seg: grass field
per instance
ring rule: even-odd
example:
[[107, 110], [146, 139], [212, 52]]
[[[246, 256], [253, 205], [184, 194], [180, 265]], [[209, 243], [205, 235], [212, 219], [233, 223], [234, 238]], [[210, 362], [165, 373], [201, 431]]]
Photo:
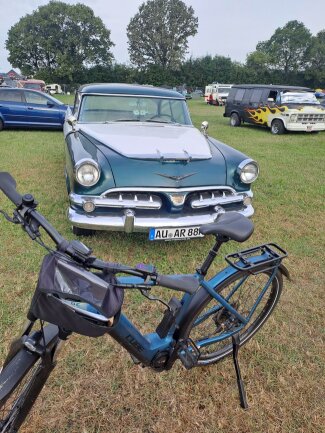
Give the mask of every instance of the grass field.
[[[251, 433], [316, 433], [324, 431], [325, 372], [324, 367], [324, 297], [325, 243], [324, 191], [325, 132], [317, 134], [294, 133], [281, 136], [272, 136], [268, 130], [249, 126], [231, 128], [222, 116], [223, 108], [207, 106], [202, 99], [188, 101], [195, 126], [208, 119], [210, 135], [240, 150], [259, 162], [261, 172], [254, 188], [255, 232], [245, 246], [273, 241], [286, 248], [290, 254], [286, 264], [292, 276], [292, 282], [285, 282], [285, 290], [276, 311], [259, 334], [240, 353], [244, 379], [246, 383], [250, 410], [245, 412], [239, 408], [234, 370], [230, 359], [211, 367], [186, 372], [179, 364], [171, 372], [160, 374], [133, 365], [127, 353], [107, 336], [96, 340], [74, 335], [63, 350], [57, 367], [41, 395], [30, 418], [21, 431], [27, 433]], [[68, 238], [73, 239], [65, 215], [68, 204], [64, 178], [64, 142], [62, 132], [27, 131], [4, 131], [0, 133], [0, 171], [9, 171], [16, 178], [19, 192], [32, 192], [40, 203], [39, 210]], [[7, 345], [23, 324], [44, 252], [16, 227], [8, 223], [0, 215], [0, 359], [5, 356]], [[141, 262], [154, 263], [162, 273], [191, 273], [203, 259], [212, 243], [212, 238], [173, 243], [151, 243], [141, 234], [101, 233], [86, 241], [102, 259], [134, 264]], [[125, 310], [144, 331], [151, 330], [160, 309], [137, 294], [126, 295]], [[10, 212], [11, 204], [1, 194], [0, 208]], [[240, 248], [232, 242], [224, 249], [228, 252]], [[214, 265], [214, 272], [224, 264], [221, 257]]]

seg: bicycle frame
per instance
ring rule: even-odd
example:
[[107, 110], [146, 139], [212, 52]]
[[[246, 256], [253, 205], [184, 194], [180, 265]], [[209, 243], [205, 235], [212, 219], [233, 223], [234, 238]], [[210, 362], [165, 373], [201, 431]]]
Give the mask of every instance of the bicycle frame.
[[[186, 294], [182, 297], [181, 302], [182, 306], [176, 316], [174, 325], [170, 329], [166, 338], [160, 338], [156, 332], [143, 335], [129, 320], [122, 312], [116, 325], [107, 332], [109, 334], [132, 355], [131, 356], [146, 366], [150, 366], [155, 357], [164, 352], [171, 356], [174, 351], [178, 349], [177, 344], [179, 338], [183, 333], [182, 325], [189, 313], [190, 309], [195, 308], [197, 301], [197, 291], [194, 295]], [[199, 280], [203, 289], [207, 290], [211, 296], [217, 300], [218, 304], [206, 314], [217, 312], [220, 308], [224, 307], [239, 320], [240, 324], [233, 330], [216, 337], [212, 337], [200, 342], [199, 348], [222, 340], [228, 338], [241, 330], [247, 324], [274, 278], [279, 267], [279, 264], [272, 270], [270, 278], [261, 291], [249, 314], [245, 317], [239, 314], [228, 302], [230, 298], [240, 286], [240, 284], [236, 285], [229, 295], [225, 298], [217, 292], [217, 288], [222, 285], [225, 280], [236, 274], [244, 277], [249, 275], [244, 270], [240, 271], [230, 266], [227, 267], [218, 273], [208, 281], [204, 280], [203, 276], [198, 273], [194, 274]], [[139, 284], [142, 280], [138, 277], [120, 277], [118, 280], [122, 283], [128, 283]], [[257, 256], [249, 259], [251, 263], [261, 262], [262, 256]], [[206, 315], [201, 318], [198, 320], [204, 320]], [[177, 356], [171, 358], [176, 360]]]

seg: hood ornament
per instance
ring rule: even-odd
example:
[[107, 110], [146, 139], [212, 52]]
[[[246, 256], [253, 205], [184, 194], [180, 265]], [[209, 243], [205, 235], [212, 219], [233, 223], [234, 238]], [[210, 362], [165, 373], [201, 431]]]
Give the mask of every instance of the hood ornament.
[[164, 177], [173, 180], [177, 182], [179, 182], [184, 179], [187, 178], [196, 174], [196, 172], [188, 174], [181, 176], [175, 176], [167, 175], [159, 173], [155, 173], [158, 175], [162, 177]]

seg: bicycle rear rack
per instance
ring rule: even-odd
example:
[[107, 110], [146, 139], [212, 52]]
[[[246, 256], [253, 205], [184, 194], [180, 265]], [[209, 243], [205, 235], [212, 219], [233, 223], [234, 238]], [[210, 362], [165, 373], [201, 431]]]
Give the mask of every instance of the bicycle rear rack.
[[227, 255], [225, 259], [231, 266], [238, 270], [245, 271], [254, 274], [264, 271], [273, 269], [278, 266], [284, 258], [288, 255], [286, 251], [276, 244], [274, 243], [268, 243], [235, 253]]

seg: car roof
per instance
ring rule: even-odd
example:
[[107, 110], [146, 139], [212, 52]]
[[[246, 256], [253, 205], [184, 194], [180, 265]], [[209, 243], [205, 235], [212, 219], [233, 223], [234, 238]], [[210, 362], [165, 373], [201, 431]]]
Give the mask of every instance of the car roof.
[[[39, 95], [41, 93], [45, 96], [49, 96], [44, 93], [40, 92], [37, 90], [25, 88], [21, 88], [6, 86], [4, 86], [4, 89], [6, 89], [6, 91], [17, 92], [26, 91], [35, 93]], [[1, 85], [0, 88], [1, 90]]]
[[93, 84], [87, 84], [80, 87], [78, 91], [83, 94], [91, 94], [95, 93], [102, 94], [117, 94], [138, 95], [158, 97], [172, 98], [177, 99], [185, 99], [185, 97], [176, 91], [168, 89], [162, 88], [146, 85], [133, 84], [115, 83], [95, 83]]
[[237, 84], [232, 86], [234, 87], [232, 88], [263, 88], [283, 90], [294, 90], [315, 92], [311, 89], [306, 87], [293, 86], [277, 85], [269, 84], [271, 85], [261, 84]]

